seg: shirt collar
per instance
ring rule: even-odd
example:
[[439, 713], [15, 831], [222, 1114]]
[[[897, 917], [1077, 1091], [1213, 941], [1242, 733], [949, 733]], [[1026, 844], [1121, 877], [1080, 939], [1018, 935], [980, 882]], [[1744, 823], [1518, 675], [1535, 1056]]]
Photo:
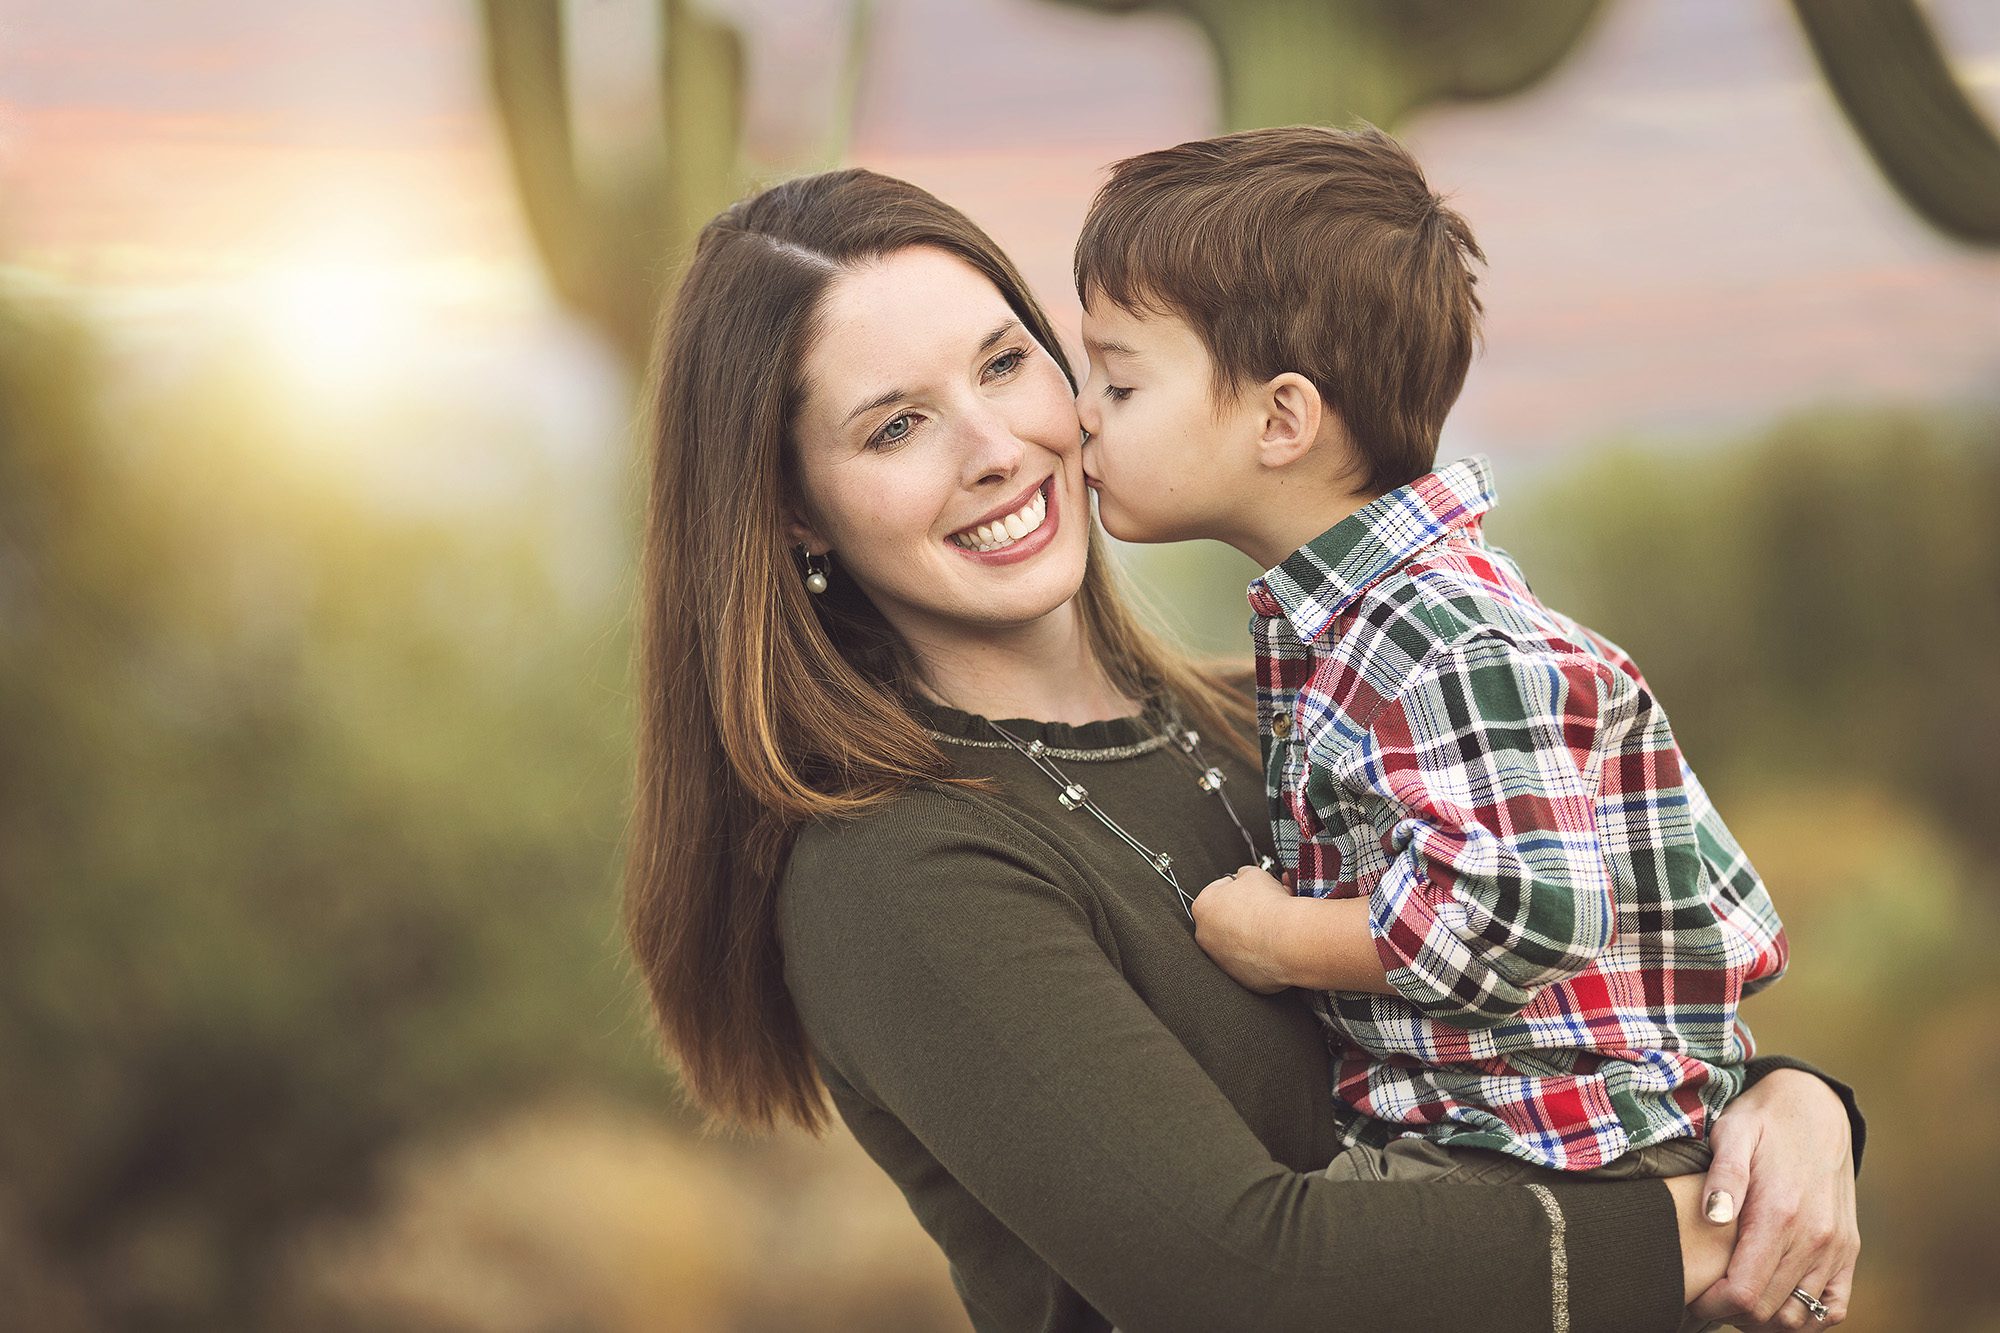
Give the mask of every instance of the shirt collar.
[[1252, 582], [1248, 591], [1252, 607], [1261, 615], [1284, 614], [1301, 642], [1312, 642], [1376, 580], [1453, 529], [1472, 524], [1494, 505], [1490, 465], [1484, 457], [1461, 459], [1378, 498], [1312, 540]]

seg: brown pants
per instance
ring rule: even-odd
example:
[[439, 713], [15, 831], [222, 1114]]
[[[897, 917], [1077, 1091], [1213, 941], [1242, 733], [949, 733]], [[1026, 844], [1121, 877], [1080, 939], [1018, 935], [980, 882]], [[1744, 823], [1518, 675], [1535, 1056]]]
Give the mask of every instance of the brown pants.
[[[1356, 1181], [1422, 1181], [1492, 1185], [1561, 1183], [1577, 1179], [1624, 1180], [1660, 1178], [1706, 1171], [1712, 1158], [1708, 1145], [1691, 1139], [1672, 1140], [1632, 1151], [1598, 1168], [1580, 1172], [1564, 1172], [1538, 1166], [1500, 1152], [1477, 1148], [1444, 1146], [1419, 1138], [1401, 1138], [1382, 1148], [1355, 1147], [1336, 1156], [1323, 1173], [1330, 1179]], [[1707, 1333], [1725, 1326], [1693, 1315], [1685, 1315], [1679, 1333]]]

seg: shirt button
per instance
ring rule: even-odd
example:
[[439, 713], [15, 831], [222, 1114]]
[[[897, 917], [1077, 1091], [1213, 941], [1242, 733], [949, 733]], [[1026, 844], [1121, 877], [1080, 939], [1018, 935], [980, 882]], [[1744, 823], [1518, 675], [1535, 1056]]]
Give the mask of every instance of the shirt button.
[[1274, 737], [1281, 740], [1288, 737], [1291, 727], [1291, 720], [1289, 714], [1284, 712], [1278, 712], [1271, 719], [1271, 730]]

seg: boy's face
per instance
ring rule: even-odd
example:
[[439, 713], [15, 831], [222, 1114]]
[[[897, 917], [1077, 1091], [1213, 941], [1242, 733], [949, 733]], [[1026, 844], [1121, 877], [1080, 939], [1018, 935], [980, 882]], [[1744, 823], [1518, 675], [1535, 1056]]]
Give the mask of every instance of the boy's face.
[[1082, 334], [1089, 365], [1077, 399], [1080, 423], [1089, 434], [1084, 450], [1085, 479], [1099, 494], [1099, 515], [1107, 532], [1124, 541], [1155, 543], [1230, 535], [1230, 503], [1245, 495], [1241, 473], [1255, 463], [1255, 427], [1241, 404], [1216, 404], [1211, 395], [1213, 362], [1195, 332], [1177, 316], [1130, 312], [1096, 293], [1083, 310]]

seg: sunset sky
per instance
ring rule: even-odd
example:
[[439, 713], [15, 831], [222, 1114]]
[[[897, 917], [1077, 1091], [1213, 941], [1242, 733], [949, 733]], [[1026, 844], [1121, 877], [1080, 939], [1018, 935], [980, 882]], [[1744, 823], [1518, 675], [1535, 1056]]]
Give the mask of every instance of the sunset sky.
[[[201, 0], [0, 0], [0, 264], [16, 286], [76, 296], [111, 325], [198, 345], [210, 330], [254, 330], [268, 348], [344, 346], [380, 380], [420, 374], [471, 391], [536, 394], [553, 428], [575, 436], [617, 427], [623, 412], [609, 360], [553, 308], [529, 253], [486, 102], [474, 6], [461, 0], [348, 0], [340, 5]], [[1450, 429], [1450, 447], [1524, 457], [1626, 431], [1666, 435], [1755, 424], [1796, 405], [1825, 401], [2000, 399], [2000, 256], [1947, 243], [1914, 219], [1881, 183], [1822, 88], [1786, 7], [1775, 0], [1616, 0], [1577, 56], [1543, 87], [1510, 102], [1426, 111], [1399, 128], [1473, 225], [1487, 252], [1488, 347]], [[1193, 28], [1166, 18], [1089, 15], [1034, 0], [877, 0], [849, 159], [915, 179], [967, 210], [1013, 252], [1060, 320], [1073, 319], [1067, 247], [1103, 165], [1120, 155], [1212, 131], [1216, 113], [1208, 53]], [[752, 37], [751, 149], [769, 171], [814, 161], [831, 115], [845, 0], [716, 0]], [[651, 115], [648, 10], [620, 0], [572, 3], [586, 148], [612, 142]], [[1939, 0], [1930, 7], [1968, 87], [2000, 117], [2000, 7], [1983, 0]], [[524, 365], [565, 382], [521, 389]]]

